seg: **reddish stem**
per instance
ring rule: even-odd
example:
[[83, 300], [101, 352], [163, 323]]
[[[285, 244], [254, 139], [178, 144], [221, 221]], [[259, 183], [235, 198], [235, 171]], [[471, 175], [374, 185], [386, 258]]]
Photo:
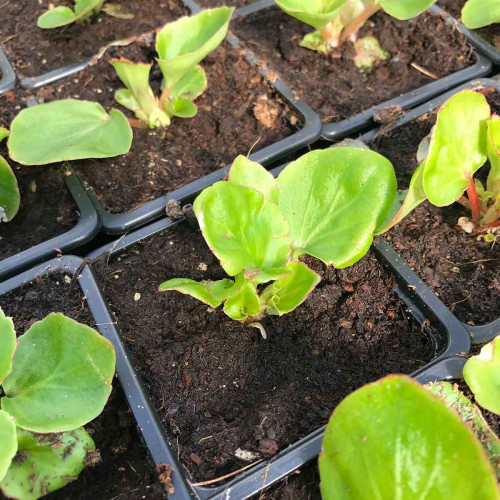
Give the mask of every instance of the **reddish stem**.
[[339, 46], [341, 45], [360, 29], [370, 17], [382, 8], [379, 4], [375, 3], [372, 5], [368, 5], [365, 11], [348, 26], [345, 29], [341, 34], [339, 42]]
[[493, 228], [500, 227], [500, 220], [496, 220], [498, 221], [495, 221], [487, 225], [486, 228]]
[[476, 188], [475, 183], [473, 178], [471, 177], [469, 184], [467, 188], [467, 193], [470, 204], [471, 211], [473, 220], [476, 222], [480, 220], [481, 214], [481, 209], [479, 197]]
[[128, 118], [128, 121], [131, 127], [136, 128], [146, 129], [149, 128], [147, 123], [144, 121], [137, 119], [132, 118]]

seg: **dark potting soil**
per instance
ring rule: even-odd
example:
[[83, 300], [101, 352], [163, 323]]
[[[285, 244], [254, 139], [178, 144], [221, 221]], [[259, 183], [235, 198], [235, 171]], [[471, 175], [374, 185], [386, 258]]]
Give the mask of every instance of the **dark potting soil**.
[[[260, 75], [257, 69], [249, 65], [237, 50], [224, 43], [201, 63], [207, 74], [208, 87], [204, 94], [196, 100], [198, 115], [191, 119], [174, 118], [171, 125], [165, 129], [135, 129], [131, 151], [126, 155], [110, 159], [73, 162], [71, 168], [78, 172], [87, 186], [93, 189], [104, 206], [112, 212], [124, 212], [141, 205], [210, 172], [230, 164], [237, 155], [259, 150], [293, 133], [298, 120], [294, 115], [287, 119], [288, 109]], [[56, 83], [53, 89], [45, 88], [36, 91], [39, 102], [72, 97], [100, 102], [106, 109], [115, 107], [133, 118], [133, 114], [114, 101], [114, 92], [124, 87], [108, 60], [122, 56], [133, 61], [153, 61], [156, 55], [153, 42], [150, 36], [148, 42], [141, 41], [127, 47], [111, 48], [97, 64], [63, 81]], [[162, 76], [156, 64], [152, 72], [152, 85], [158, 92]]]
[[187, 277], [198, 280], [223, 278], [224, 273], [199, 232], [184, 224], [169, 232], [154, 236], [133, 246], [109, 262], [107, 255], [97, 260], [94, 267], [132, 357], [134, 365], [143, 378], [156, 408], [185, 467], [195, 480], [207, 480], [221, 476], [248, 464], [235, 457], [238, 448], [266, 456], [291, 444], [327, 422], [336, 404], [358, 387], [389, 373], [410, 373], [434, 357], [430, 343], [419, 327], [404, 312], [402, 304], [393, 293], [395, 286], [393, 279], [372, 254], [347, 270], [337, 271], [309, 258], [307, 263], [324, 278], [308, 299], [296, 311], [282, 317], [270, 317], [263, 320], [269, 338], [265, 341], [256, 329], [249, 329], [230, 319], [220, 309], [214, 310], [188, 296], [176, 292], [160, 293], [156, 290], [162, 281], [175, 277]]
[[[65, 185], [61, 167], [45, 166], [24, 166], [10, 160], [5, 142], [0, 145], [0, 153], [13, 169], [18, 181], [21, 197], [20, 211], [9, 223], [0, 223], [0, 260], [8, 257], [37, 244], [64, 233], [73, 227], [78, 221], [77, 207], [70, 193]], [[17, 97], [12, 91], [0, 97], [0, 126], [9, 128], [11, 121], [20, 108], [26, 106], [26, 98]]]
[[[108, 500], [121, 497], [133, 499], [151, 499], [166, 498], [165, 488], [159, 481], [154, 467], [145, 448], [141, 444], [134, 419], [130, 412], [118, 381], [115, 379], [111, 396], [102, 414], [96, 419], [85, 426], [92, 436], [102, 459], [96, 466], [84, 468], [78, 480], [52, 494], [47, 498], [64, 500], [69, 499]], [[95, 328], [95, 323], [81, 292], [77, 284], [67, 284], [70, 277], [61, 273], [42, 278], [5, 296], [0, 296], [0, 306], [8, 316], [12, 316], [18, 335], [24, 333], [34, 321], [41, 320], [51, 312], [62, 312], [71, 318]]]
[[196, 0], [196, 2], [200, 7], [205, 8], [212, 8], [222, 6], [233, 6], [237, 8], [249, 5], [254, 3], [258, 0]]
[[[496, 23], [489, 26], [472, 31], [478, 34], [496, 48], [500, 50], [500, 24]], [[461, 12], [466, 0], [438, 0], [438, 5], [444, 9], [457, 19], [461, 19]]]
[[65, 65], [96, 55], [100, 48], [111, 42], [148, 32], [189, 13], [178, 0], [120, 0], [119, 4], [123, 13], [134, 14], [134, 19], [121, 19], [110, 16], [102, 12], [89, 24], [74, 23], [65, 27], [47, 30], [40, 29], [37, 25], [37, 18], [46, 11], [51, 4], [57, 6], [62, 5], [74, 7], [74, 0], [11, 0], [2, 5], [2, 22], [0, 28], [0, 43], [5, 49], [19, 74], [26, 77], [38, 76], [48, 71], [60, 68]]
[[[460, 216], [470, 216], [466, 209], [456, 203], [448, 207], [438, 208], [425, 201], [400, 223], [390, 230], [385, 236], [408, 263], [461, 321], [471, 324], [484, 324], [500, 317], [500, 245], [478, 241], [476, 236], [466, 233], [456, 225]], [[396, 170], [399, 189], [406, 189], [413, 173], [417, 166], [416, 153], [419, 143], [429, 132], [435, 122], [436, 114], [432, 113], [386, 134], [371, 145], [374, 149], [391, 160]], [[500, 111], [500, 96], [489, 89], [486, 93], [492, 107], [492, 111]], [[487, 164], [480, 170], [482, 181], [489, 168]]]
[[362, 74], [353, 63], [354, 50], [351, 42], [344, 44], [341, 58], [328, 58], [316, 52], [299, 46], [302, 37], [313, 30], [309, 26], [289, 16], [275, 6], [233, 21], [233, 29], [249, 48], [287, 83], [327, 122], [335, 122], [351, 117], [377, 104], [431, 82], [430, 78], [410, 65], [414, 63], [440, 78], [469, 66], [472, 61], [471, 50], [463, 36], [444, 22], [441, 16], [425, 13], [414, 20], [406, 22], [398, 21], [381, 12], [372, 17], [360, 31], [360, 36], [376, 36], [384, 49], [392, 54], [391, 60], [379, 62], [371, 73]]

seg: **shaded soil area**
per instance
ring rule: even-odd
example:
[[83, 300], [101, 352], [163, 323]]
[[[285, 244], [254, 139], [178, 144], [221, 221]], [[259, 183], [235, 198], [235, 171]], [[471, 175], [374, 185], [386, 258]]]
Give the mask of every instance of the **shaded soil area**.
[[[484, 324], [500, 317], [500, 245], [478, 241], [474, 235], [469, 235], [456, 225], [460, 216], [471, 216], [466, 209], [456, 203], [448, 207], [438, 208], [425, 201], [400, 223], [390, 230], [385, 236], [409, 264], [461, 321], [471, 324]], [[399, 189], [406, 189], [417, 166], [416, 153], [419, 143], [429, 132], [435, 122], [435, 112], [386, 134], [370, 146], [391, 160], [396, 170]], [[500, 96], [489, 90], [485, 91], [494, 111], [500, 111]], [[488, 164], [481, 168], [478, 178], [484, 181], [489, 168]]]
[[[142, 445], [133, 417], [129, 410], [118, 380], [116, 378], [110, 399], [103, 412], [99, 417], [85, 426], [91, 435], [101, 455], [101, 461], [95, 466], [85, 468], [78, 480], [52, 494], [47, 498], [64, 500], [69, 498], [93, 500], [97, 499], [108, 500], [121, 497], [133, 499], [154, 499], [165, 498], [165, 489], [158, 479], [153, 465], [146, 450]], [[60, 312], [82, 323], [95, 327], [94, 321], [78, 285], [70, 285], [66, 282], [68, 275], [55, 274], [40, 279], [0, 298], [0, 306], [8, 316], [12, 316], [18, 335], [24, 333], [34, 321], [42, 320], [49, 312]]]
[[307, 258], [308, 265], [321, 275], [322, 281], [305, 302], [293, 312], [282, 317], [264, 318], [268, 339], [264, 340], [256, 329], [249, 329], [231, 320], [219, 309], [214, 311], [191, 297], [176, 292], [158, 293], [157, 288], [162, 281], [175, 277], [185, 277], [198, 280], [224, 278], [224, 273], [199, 232], [182, 223], [175, 230], [151, 237], [129, 248], [119, 256], [109, 260], [106, 254], [94, 263], [96, 273], [138, 370], [185, 467], [196, 481], [219, 477], [248, 464], [235, 457], [237, 448], [268, 457], [326, 423], [336, 404], [348, 394], [365, 383], [394, 372], [410, 373], [434, 357], [431, 342], [407, 314], [393, 292], [396, 283], [371, 253], [350, 269], [336, 271], [311, 258]]
[[[208, 88], [196, 102], [198, 113], [193, 119], [174, 118], [171, 125], [165, 129], [135, 129], [131, 151], [127, 155], [101, 160], [88, 160], [73, 162], [71, 168], [78, 172], [86, 185], [94, 190], [103, 205], [112, 212], [124, 212], [130, 210], [217, 169], [229, 165], [237, 155], [259, 150], [295, 132], [298, 118], [288, 115], [288, 108], [274, 93], [255, 67], [249, 66], [237, 50], [224, 43], [202, 62], [208, 81]], [[122, 111], [131, 118], [133, 114], [115, 102], [114, 93], [123, 86], [109, 60], [113, 58], [125, 57], [135, 62], [154, 61], [156, 54], [152, 37], [127, 47], [111, 48], [97, 64], [49, 88], [40, 89], [35, 93], [39, 103], [70, 97], [100, 102], [107, 110], [113, 107]], [[161, 73], [156, 65], [152, 69], [151, 85], [158, 94], [161, 81]]]
[[[482, 37], [500, 51], [500, 24], [496, 23], [489, 26], [472, 31]], [[467, 0], [438, 0], [438, 5], [450, 13], [457, 19], [461, 19], [461, 11]]]
[[236, 7], [237, 8], [249, 5], [254, 3], [258, 0], [196, 0], [196, 2], [200, 7], [205, 8], [212, 8], [222, 6]]
[[94, 56], [100, 48], [113, 41], [141, 34], [160, 27], [188, 13], [179, 0], [120, 0], [121, 12], [133, 15], [134, 19], [120, 19], [101, 12], [90, 24], [74, 23], [68, 26], [47, 30], [40, 29], [37, 25], [37, 18], [49, 9], [49, 5], [74, 7], [74, 0], [12, 0], [2, 6], [2, 22], [0, 28], [0, 43], [6, 50], [19, 75], [26, 77], [38, 76], [49, 71], [60, 68], [65, 65]]
[[[7, 147], [5, 141], [0, 144], [0, 155], [6, 159], [13, 170], [18, 181], [21, 197], [20, 211], [9, 223], [0, 223], [0, 259], [3, 259], [61, 234], [72, 228], [78, 222], [78, 216], [76, 204], [64, 182], [63, 166], [23, 166], [9, 159]], [[0, 126], [9, 127], [11, 121], [20, 108], [25, 106], [27, 97], [16, 96], [12, 91], [0, 97]]]
[[351, 42], [344, 44], [340, 58], [326, 57], [316, 52], [299, 46], [302, 37], [313, 30], [309, 26], [289, 16], [275, 6], [245, 17], [241, 17], [233, 22], [233, 28], [246, 47], [252, 51], [287, 83], [327, 122], [336, 122], [350, 117], [384, 101], [429, 83], [434, 80], [410, 65], [414, 63], [440, 78], [462, 69], [472, 64], [471, 50], [463, 36], [444, 22], [441, 16], [425, 13], [412, 21], [402, 22], [380, 12], [371, 18], [360, 31], [360, 36], [376, 36], [384, 50], [390, 52], [391, 58], [386, 61], [379, 61], [373, 71], [368, 74], [362, 74], [353, 63], [354, 50]]

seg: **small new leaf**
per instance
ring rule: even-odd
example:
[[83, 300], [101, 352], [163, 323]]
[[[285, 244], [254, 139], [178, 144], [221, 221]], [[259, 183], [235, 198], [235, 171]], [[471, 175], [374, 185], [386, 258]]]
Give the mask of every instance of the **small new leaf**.
[[245, 282], [239, 291], [238, 291], [227, 299], [224, 306], [224, 312], [233, 319], [239, 321], [243, 321], [250, 317], [258, 315], [260, 312], [260, 302], [255, 288], [250, 282]]
[[20, 204], [20, 194], [16, 177], [10, 166], [4, 158], [0, 155], [0, 222], [7, 222], [13, 219], [18, 212]]
[[85, 22], [95, 13], [100, 11], [105, 0], [75, 0], [75, 7], [74, 12], [71, 8], [64, 6], [59, 6], [42, 14], [38, 19], [38, 27], [44, 29], [51, 29], [64, 26], [76, 22]]
[[9, 316], [7, 318], [0, 307], [0, 386], [7, 375], [11, 372], [12, 368], [14, 354], [17, 347], [16, 334], [12, 320]]

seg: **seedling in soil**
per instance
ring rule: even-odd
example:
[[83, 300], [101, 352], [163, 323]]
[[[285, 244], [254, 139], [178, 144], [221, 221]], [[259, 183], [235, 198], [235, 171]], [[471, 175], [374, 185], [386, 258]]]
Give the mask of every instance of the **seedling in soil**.
[[24, 500], [34, 500], [62, 487], [76, 478], [84, 467], [86, 458], [96, 448], [93, 440], [83, 427], [101, 413], [110, 395], [115, 368], [115, 352], [111, 343], [90, 327], [81, 324], [59, 313], [53, 313], [32, 325], [25, 334], [17, 338], [11, 318], [6, 317], [0, 308], [0, 403], [0, 489], [6, 497]]
[[387, 159], [373, 151], [346, 147], [339, 147], [309, 153], [288, 165], [276, 179], [260, 165], [240, 155], [231, 167], [228, 181], [218, 182], [203, 191], [194, 202], [194, 211], [206, 242], [228, 275], [235, 279], [197, 282], [190, 279], [172, 279], [160, 285], [159, 291], [175, 290], [190, 295], [215, 308], [224, 303], [224, 313], [245, 325], [259, 328], [265, 337], [265, 331], [260, 321], [267, 315], [282, 315], [292, 311], [304, 301], [321, 279], [299, 258], [307, 254], [337, 268], [349, 267], [363, 257], [371, 245], [374, 233], [387, 216], [396, 194], [397, 186], [393, 167]]
[[384, 10], [388, 14], [400, 20], [407, 20], [420, 15], [437, 0], [293, 0], [276, 0], [276, 4], [288, 14], [313, 27], [317, 30], [305, 36], [300, 45], [327, 55], [337, 52], [344, 42], [349, 41], [355, 42], [355, 47], [357, 55], [355, 62], [360, 69], [370, 69], [375, 61], [387, 59], [390, 55], [380, 47], [378, 40], [372, 37], [357, 39], [358, 31], [370, 17], [380, 10]]
[[[4, 158], [0, 155], [0, 222], [9, 222], [18, 212], [20, 204], [20, 194], [16, 177], [10, 166]], [[1, 126], [0, 129], [0, 142], [9, 135], [9, 131]]]
[[[403, 201], [398, 211], [381, 232], [385, 231], [403, 218], [421, 203], [427, 199], [436, 206], [447, 206], [457, 201], [471, 210], [471, 217], [462, 217], [457, 223], [468, 233], [485, 233], [494, 239], [500, 225], [500, 117], [491, 114], [490, 106], [483, 95], [471, 90], [464, 90], [451, 98], [442, 106], [438, 114], [436, 123], [430, 135], [422, 141], [417, 156], [422, 161], [412, 177], [408, 191], [402, 194]], [[485, 164], [488, 159], [490, 164], [490, 169], [485, 186], [473, 176]]]
[[461, 15], [462, 21], [469, 29], [476, 29], [496, 23], [500, 23], [500, 2], [497, 0], [468, 0], [463, 7]]
[[76, 22], [84, 24], [90, 23], [93, 17], [97, 15], [102, 11], [109, 15], [123, 19], [133, 19], [134, 15], [122, 12], [120, 5], [113, 4], [109, 3], [105, 4], [105, 0], [75, 0], [74, 10], [66, 6], [59, 6], [47, 11], [38, 18], [38, 27], [45, 29], [52, 29], [68, 25]]
[[[427, 390], [409, 377], [393, 375], [362, 387], [343, 400], [335, 410], [326, 429], [323, 441], [323, 450], [319, 458], [322, 496], [324, 500], [336, 499], [397, 498], [411, 499], [426, 498], [448, 498], [498, 500], [498, 492], [494, 469], [498, 464], [499, 441], [491, 430], [464, 401], [464, 395], [450, 393], [451, 384], [439, 384]], [[468, 420], [463, 422], [457, 413], [457, 404], [461, 407]], [[485, 448], [489, 448], [490, 454], [497, 454], [490, 465]]]
[[152, 63], [134, 63], [125, 59], [114, 60], [110, 61], [121, 80], [127, 88], [116, 92], [115, 97], [117, 102], [135, 113], [137, 120], [129, 120], [133, 126], [144, 128], [167, 127], [173, 117], [190, 118], [197, 114], [197, 108], [193, 101], [204, 92], [207, 86], [205, 71], [198, 64], [224, 40], [234, 8], [221, 7], [213, 10], [205, 10], [194, 16], [181, 18], [164, 26], [157, 34], [156, 48], [158, 55], [157, 61], [163, 76], [162, 95], [157, 99], [150, 85], [149, 80]]

